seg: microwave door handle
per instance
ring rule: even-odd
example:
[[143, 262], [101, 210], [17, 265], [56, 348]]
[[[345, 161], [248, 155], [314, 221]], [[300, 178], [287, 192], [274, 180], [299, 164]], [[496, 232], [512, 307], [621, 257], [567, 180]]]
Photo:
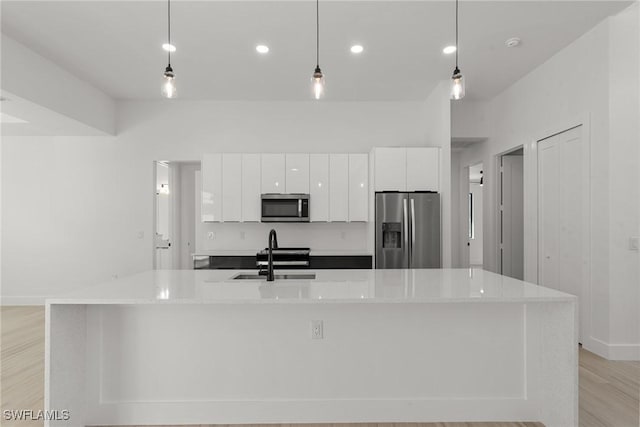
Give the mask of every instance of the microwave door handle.
[[298, 199], [298, 217], [302, 217], [302, 199]]

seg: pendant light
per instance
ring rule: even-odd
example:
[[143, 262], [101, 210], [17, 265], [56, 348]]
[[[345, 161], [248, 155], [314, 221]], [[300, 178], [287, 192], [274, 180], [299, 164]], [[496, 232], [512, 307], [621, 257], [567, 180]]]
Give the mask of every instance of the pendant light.
[[465, 94], [465, 87], [464, 78], [458, 67], [458, 54], [459, 50], [458, 41], [458, 0], [455, 1], [456, 7], [456, 17], [455, 21], [456, 41], [455, 45], [456, 49], [455, 53], [456, 63], [454, 71], [453, 71], [451, 87], [451, 99], [456, 100], [462, 99]]
[[168, 64], [165, 70], [163, 75], [162, 94], [165, 97], [170, 99], [176, 97], [175, 75], [171, 66], [171, 53], [172, 49], [171, 38], [171, 7], [170, 0], [168, 0], [168, 22], [168, 38], [167, 45], [169, 48], [167, 49], [168, 55]]
[[312, 77], [312, 88], [314, 96], [316, 100], [320, 99], [324, 93], [324, 87], [325, 83], [324, 76], [320, 68], [319, 63], [319, 0], [316, 0], [316, 59], [317, 64]]

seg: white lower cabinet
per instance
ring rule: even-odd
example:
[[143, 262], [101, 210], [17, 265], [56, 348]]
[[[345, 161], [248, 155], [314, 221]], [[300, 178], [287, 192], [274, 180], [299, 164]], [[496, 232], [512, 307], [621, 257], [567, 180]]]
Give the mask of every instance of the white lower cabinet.
[[261, 154], [243, 154], [242, 157], [242, 221], [245, 222], [260, 222], [261, 218]]
[[369, 192], [368, 181], [368, 154], [349, 154], [349, 191], [348, 195], [349, 205], [349, 209], [348, 213], [349, 221], [368, 221], [368, 215]]
[[241, 197], [242, 185], [242, 154], [222, 154], [222, 220], [225, 222], [240, 222], [242, 218], [242, 201]]
[[349, 154], [330, 154], [329, 159], [329, 177], [330, 181], [329, 198], [329, 220], [332, 222], [346, 222], [349, 218]]
[[309, 167], [310, 221], [315, 222], [329, 222], [329, 154], [311, 154], [309, 160]]
[[201, 185], [202, 191], [201, 196], [201, 216], [203, 222], [218, 222], [222, 221], [222, 154], [204, 154], [201, 167]]

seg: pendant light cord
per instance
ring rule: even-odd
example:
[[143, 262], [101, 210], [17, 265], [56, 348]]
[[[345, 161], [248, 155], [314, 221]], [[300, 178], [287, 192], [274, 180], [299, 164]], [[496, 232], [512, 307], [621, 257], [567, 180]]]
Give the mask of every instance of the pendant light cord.
[[458, 67], [458, 0], [456, 0], [455, 6], [456, 4], [455, 11], [456, 15], [455, 20], [455, 26], [456, 36], [455, 34], [456, 40], [456, 49], [455, 53], [456, 57], [456, 70]]
[[316, 0], [316, 36], [317, 42], [316, 51], [317, 67], [319, 67], [319, 0]]
[[171, 1], [169, 0], [168, 1], [167, 15], [168, 19], [167, 21], [168, 27], [168, 42], [169, 46], [168, 53], [168, 63], [170, 66], [171, 54], [171, 47], [170, 49], [171, 43]]

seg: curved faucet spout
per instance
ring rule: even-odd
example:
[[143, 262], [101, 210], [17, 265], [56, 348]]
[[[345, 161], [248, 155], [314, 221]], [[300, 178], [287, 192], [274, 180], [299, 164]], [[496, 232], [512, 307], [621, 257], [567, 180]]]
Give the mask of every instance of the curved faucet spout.
[[267, 281], [274, 281], [273, 253], [273, 249], [278, 249], [277, 236], [275, 229], [271, 229], [269, 233], [268, 242], [268, 264], [267, 277]]

